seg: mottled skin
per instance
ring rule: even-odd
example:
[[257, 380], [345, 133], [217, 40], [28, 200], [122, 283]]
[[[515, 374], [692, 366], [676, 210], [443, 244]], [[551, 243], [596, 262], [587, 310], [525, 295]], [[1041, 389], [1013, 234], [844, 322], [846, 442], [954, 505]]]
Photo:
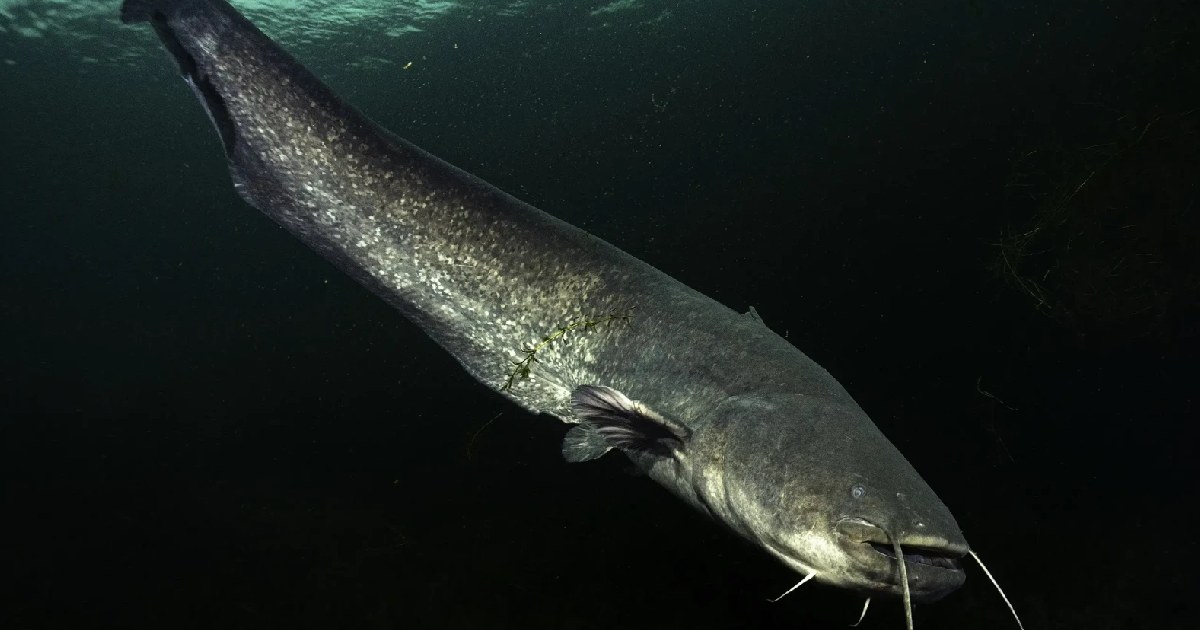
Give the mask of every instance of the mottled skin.
[[[539, 351], [530, 376], [503, 393], [525, 408], [575, 423], [570, 406], [572, 390], [586, 383], [610, 387], [691, 429], [691, 440], [671, 457], [626, 453], [659, 483], [803, 573], [826, 583], [872, 592], [900, 593], [898, 564], [866, 543], [887, 543], [884, 530], [906, 547], [925, 547], [948, 556], [961, 556], [967, 547], [950, 512], [832, 376], [754, 317], [736, 313], [609, 244], [512, 197], [379, 128], [346, 104], [226, 3], [218, 0], [129, 0], [121, 13], [126, 22], [151, 20], [220, 129], [239, 194], [411, 319], [485, 384], [500, 390], [524, 349], [579, 318], [629, 312], [630, 318], [572, 332]], [[961, 570], [907, 562], [914, 597], [935, 599], [957, 588], [963, 581]]]

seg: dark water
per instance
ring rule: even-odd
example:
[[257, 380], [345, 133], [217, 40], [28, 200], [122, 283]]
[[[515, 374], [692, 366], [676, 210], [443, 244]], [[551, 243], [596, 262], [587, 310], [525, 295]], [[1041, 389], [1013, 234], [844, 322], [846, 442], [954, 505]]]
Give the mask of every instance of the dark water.
[[[397, 133], [549, 211], [594, 232], [739, 311], [753, 304], [768, 323], [835, 374], [943, 498], [1031, 628], [1196, 628], [1196, 403], [1199, 275], [1200, 59], [1195, 8], [1184, 2], [649, 2], [427, 5], [323, 3], [239, 5], [348, 99]], [[232, 191], [215, 134], [147, 30], [118, 27], [115, 3], [65, 3], [0, 1], [0, 290], [1, 628], [611, 628], [843, 628], [858, 616], [859, 597], [812, 584], [770, 605], [798, 576], [694, 513], [616, 458], [567, 466], [557, 453], [565, 426], [523, 413], [473, 380], [416, 329], [240, 201]], [[971, 568], [966, 587], [940, 603], [916, 608], [917, 628], [1015, 628], [984, 576]], [[903, 628], [898, 602], [875, 601], [863, 628]]]

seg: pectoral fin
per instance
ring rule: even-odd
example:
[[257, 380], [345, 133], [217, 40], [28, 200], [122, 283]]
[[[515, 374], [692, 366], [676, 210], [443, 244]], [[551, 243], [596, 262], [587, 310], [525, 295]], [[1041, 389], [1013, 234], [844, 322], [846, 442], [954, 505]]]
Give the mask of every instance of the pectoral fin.
[[598, 431], [594, 424], [583, 422], [573, 427], [564, 437], [562, 448], [563, 457], [569, 462], [574, 463], [597, 459], [613, 448]]
[[689, 429], [680, 423], [666, 418], [640, 402], [632, 400], [617, 390], [605, 386], [583, 385], [572, 391], [572, 409], [581, 423], [569, 431], [564, 439], [562, 451], [565, 458], [572, 462], [585, 461], [597, 458], [613, 448], [667, 457], [683, 449], [690, 434]]

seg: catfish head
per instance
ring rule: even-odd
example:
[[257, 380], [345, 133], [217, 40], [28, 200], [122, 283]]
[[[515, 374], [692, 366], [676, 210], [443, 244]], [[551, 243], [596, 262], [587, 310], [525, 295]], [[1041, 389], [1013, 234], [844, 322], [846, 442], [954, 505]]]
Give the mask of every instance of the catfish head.
[[573, 394], [573, 408], [581, 423], [567, 434], [563, 453], [571, 462], [594, 458], [612, 448], [621, 449], [662, 484], [811, 580], [870, 594], [910, 595], [916, 601], [936, 601], [961, 586], [966, 578], [959, 562], [969, 548], [952, 514], [909, 463], [848, 396], [826, 397], [801, 394], [757, 394], [727, 398], [702, 417], [686, 420], [667, 417], [611, 388], [581, 385]]

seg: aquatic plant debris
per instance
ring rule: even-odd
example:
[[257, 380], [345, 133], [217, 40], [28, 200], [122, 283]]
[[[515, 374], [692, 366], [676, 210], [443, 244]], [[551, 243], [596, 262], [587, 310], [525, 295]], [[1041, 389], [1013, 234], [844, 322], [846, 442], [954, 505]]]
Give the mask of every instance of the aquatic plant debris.
[[510, 391], [517, 379], [525, 380], [529, 378], [531, 365], [538, 361], [536, 354], [552, 342], [562, 338], [567, 333], [582, 328], [586, 330], [602, 324], [618, 320], [628, 321], [633, 313], [611, 313], [598, 318], [584, 319], [577, 320], [555, 330], [532, 347], [522, 349], [523, 359], [511, 361], [515, 366], [508, 376], [500, 391]]

